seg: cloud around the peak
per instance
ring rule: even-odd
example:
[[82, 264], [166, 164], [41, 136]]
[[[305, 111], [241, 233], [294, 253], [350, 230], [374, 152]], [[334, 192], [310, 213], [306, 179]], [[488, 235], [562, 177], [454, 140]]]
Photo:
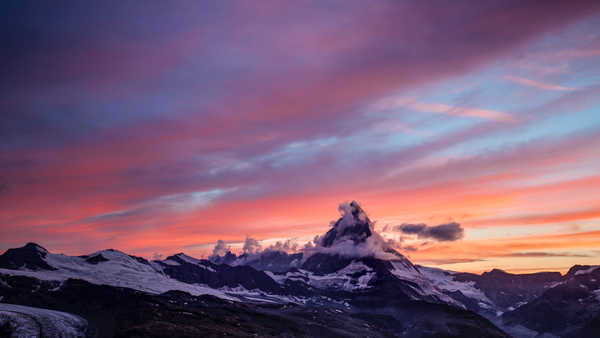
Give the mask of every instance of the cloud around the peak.
[[226, 255], [227, 253], [231, 251], [231, 247], [228, 245], [222, 240], [218, 240], [214, 248], [213, 249], [211, 257], [217, 257]]
[[260, 253], [262, 250], [262, 246], [260, 242], [256, 239], [250, 237], [246, 237], [243, 247], [243, 253], [246, 254], [251, 255]]

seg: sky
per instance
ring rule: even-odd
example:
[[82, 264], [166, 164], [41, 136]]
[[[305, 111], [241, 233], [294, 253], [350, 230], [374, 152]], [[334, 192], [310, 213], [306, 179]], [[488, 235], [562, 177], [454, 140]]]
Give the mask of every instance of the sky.
[[[358, 200], [383, 236], [397, 241], [399, 250], [416, 263], [461, 271], [479, 272], [497, 268], [512, 272], [565, 271], [574, 264], [599, 264], [600, 255], [600, 1], [176, 1], [125, 1], [7, 1], [0, 4], [0, 59], [2, 63], [0, 95], [0, 251], [35, 241], [53, 252], [81, 255], [110, 247], [148, 258], [181, 252], [205, 258], [219, 239], [239, 250], [247, 236], [266, 246], [286, 239], [302, 244], [325, 232], [339, 216], [338, 204]], [[438, 224], [461, 229], [460, 236], [441, 237], [430, 235]]]

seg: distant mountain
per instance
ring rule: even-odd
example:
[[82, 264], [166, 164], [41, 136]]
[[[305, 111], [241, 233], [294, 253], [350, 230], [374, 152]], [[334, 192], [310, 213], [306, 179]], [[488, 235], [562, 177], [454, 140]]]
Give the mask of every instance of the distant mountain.
[[[566, 275], [536, 298], [512, 311], [503, 314], [502, 319], [506, 325], [522, 325], [538, 332], [546, 332], [561, 336], [582, 336], [577, 332], [593, 325], [597, 325], [600, 314], [600, 266], [573, 266]], [[600, 331], [596, 331], [596, 337], [600, 335]]]
[[[496, 269], [481, 275], [448, 271], [415, 265], [394, 249], [374, 230], [373, 223], [356, 201], [341, 206], [342, 215], [314, 246], [297, 253], [290, 253], [269, 249], [262, 252], [237, 256], [231, 252], [209, 259], [197, 259], [180, 252], [163, 260], [151, 261], [111, 249], [82, 256], [70, 256], [51, 253], [37, 244], [29, 243], [22, 248], [10, 249], [0, 256], [0, 301], [75, 313], [90, 322], [91, 330], [102, 331], [98, 326], [109, 320], [114, 330], [106, 332], [129, 332], [123, 327], [117, 329], [114, 323], [127, 323], [132, 312], [118, 312], [99, 321], [92, 309], [95, 301], [113, 310], [123, 302], [183, 303], [176, 311], [198, 314], [207, 311], [203, 295], [211, 295], [223, 300], [210, 300], [225, 312], [231, 310], [246, 318], [273, 316], [273, 320], [292, 320], [291, 328], [306, 325], [306, 315], [317, 321], [327, 318], [370, 328], [364, 334], [375, 336], [403, 335], [408, 336], [507, 336], [491, 322], [510, 332], [525, 336], [546, 332], [554, 334], [585, 334], [594, 328], [598, 320], [600, 301], [600, 272], [589, 266], [575, 266], [564, 277], [559, 273], [512, 274]], [[156, 332], [168, 332], [158, 323], [161, 316], [170, 318], [165, 309], [155, 309], [139, 303], [141, 311], [149, 311], [132, 321], [143, 325], [157, 326]], [[193, 331], [188, 325], [208, 325], [204, 319], [195, 318], [186, 324], [179, 319], [168, 329], [182, 336]], [[287, 330], [262, 321], [255, 329], [276, 330], [266, 335], [286, 334]], [[94, 292], [121, 296], [108, 303], [98, 299]], [[223, 332], [239, 332], [228, 324], [215, 326]], [[348, 331], [332, 331], [321, 328], [323, 335], [329, 336]], [[77, 306], [65, 304], [63, 298], [77, 298]], [[145, 336], [151, 336], [149, 326], [141, 329]], [[298, 330], [312, 336], [315, 331]]]
[[[282, 251], [267, 250], [259, 254], [255, 255], [242, 254], [239, 258], [233, 255], [234, 259], [227, 264], [244, 265], [250, 266], [258, 270], [275, 272], [279, 273], [288, 271], [300, 265], [303, 257], [303, 253], [297, 253], [289, 254]], [[230, 260], [232, 256], [230, 252], [220, 260], [223, 261]]]
[[474, 286], [483, 291], [486, 296], [502, 311], [508, 311], [528, 302], [537, 297], [550, 286], [562, 279], [562, 275], [558, 272], [543, 272], [528, 274], [513, 274], [497, 269], [479, 275], [466, 273], [454, 274], [454, 280], [461, 282], [474, 282]]
[[166, 275], [181, 282], [192, 284], [202, 284], [216, 289], [226, 287], [235, 288], [240, 286], [248, 290], [256, 289], [275, 294], [284, 294], [283, 288], [264, 272], [255, 269], [249, 266], [231, 266], [224, 264], [217, 265], [207, 260], [199, 260], [186, 255], [182, 253], [169, 257], [165, 260], [152, 262], [156, 269], [162, 272]]

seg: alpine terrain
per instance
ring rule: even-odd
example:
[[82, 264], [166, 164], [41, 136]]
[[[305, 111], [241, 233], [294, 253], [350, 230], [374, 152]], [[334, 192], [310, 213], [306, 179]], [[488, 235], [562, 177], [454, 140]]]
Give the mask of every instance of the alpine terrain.
[[8, 250], [0, 256], [0, 335], [23, 337], [28, 335], [71, 337], [165, 337], [231, 336], [342, 337], [533, 337], [543, 334], [572, 337], [597, 337], [600, 327], [600, 270], [598, 266], [575, 266], [564, 276], [556, 272], [512, 274], [496, 269], [479, 275], [414, 265], [375, 231], [372, 222], [356, 201], [340, 205], [341, 216], [326, 233], [315, 240], [315, 245], [294, 253], [271, 249], [252, 254], [237, 255], [231, 252], [208, 259], [197, 259], [182, 253], [152, 261], [111, 249], [80, 256], [70, 256], [52, 253], [34, 243]]

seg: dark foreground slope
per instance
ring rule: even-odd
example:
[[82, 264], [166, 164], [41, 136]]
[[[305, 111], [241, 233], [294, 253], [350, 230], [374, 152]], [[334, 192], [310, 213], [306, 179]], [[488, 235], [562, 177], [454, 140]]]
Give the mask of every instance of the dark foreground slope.
[[405, 303], [401, 308], [406, 320], [400, 321], [383, 312], [367, 314], [353, 314], [331, 309], [310, 307], [289, 304], [261, 305], [233, 302], [210, 296], [193, 296], [177, 290], [158, 295], [154, 295], [126, 288], [91, 284], [85, 281], [70, 279], [62, 283], [45, 281], [23, 276], [0, 275], [0, 294], [3, 302], [57, 310], [77, 314], [89, 322], [88, 337], [220, 337], [224, 336], [245, 337], [257, 336], [264, 337], [274, 336], [283, 337], [391, 337], [395, 336], [422, 337], [503, 337], [507, 336], [486, 320], [471, 312], [453, 308], [440, 304], [429, 304], [421, 302]]

